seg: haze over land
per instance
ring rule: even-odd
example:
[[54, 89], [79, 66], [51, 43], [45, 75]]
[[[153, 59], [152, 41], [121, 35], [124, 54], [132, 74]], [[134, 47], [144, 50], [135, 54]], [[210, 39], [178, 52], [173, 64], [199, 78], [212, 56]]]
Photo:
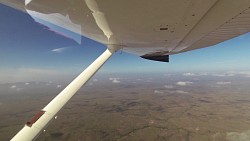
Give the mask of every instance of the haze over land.
[[[48, 140], [53, 141], [91, 141], [95, 140], [112, 141], [128, 141], [132, 140], [141, 141], [163, 140], [174, 141], [246, 141], [250, 140], [250, 72], [246, 71], [228, 72], [190, 72], [178, 73], [156, 74], [112, 75], [96, 76], [82, 89], [78, 93], [66, 106], [59, 114], [57, 120], [53, 121], [42, 135], [37, 140], [42, 141]], [[0, 89], [0, 140], [7, 141], [22, 128], [24, 123], [28, 120], [38, 111], [42, 108], [59, 92], [64, 88], [66, 84], [49, 81], [47, 82], [25, 82], [1, 84]]]

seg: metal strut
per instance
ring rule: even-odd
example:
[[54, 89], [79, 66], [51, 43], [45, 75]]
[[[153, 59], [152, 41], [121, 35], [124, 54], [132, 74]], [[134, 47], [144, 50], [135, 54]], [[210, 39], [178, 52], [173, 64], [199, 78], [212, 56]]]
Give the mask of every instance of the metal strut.
[[116, 51], [112, 49], [108, 49], [101, 55], [88, 67], [76, 78], [62, 91], [45, 107], [39, 112], [28, 122], [25, 125], [11, 140], [12, 141], [30, 141], [35, 140], [38, 136], [45, 128], [52, 119], [56, 117], [56, 115], [64, 106], [75, 94], [99, 69], [112, 55], [112, 54]]

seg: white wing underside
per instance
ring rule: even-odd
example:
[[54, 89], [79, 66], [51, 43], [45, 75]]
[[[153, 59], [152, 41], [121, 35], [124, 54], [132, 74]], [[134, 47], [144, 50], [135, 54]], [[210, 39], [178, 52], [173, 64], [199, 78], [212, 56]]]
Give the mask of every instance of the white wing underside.
[[[125, 51], [139, 55], [147, 55], [158, 56], [169, 55], [201, 48], [211, 46], [246, 33], [250, 31], [250, 0], [135, 0], [74, 0], [70, 1], [66, 0], [30, 0], [25, 2], [24, 0], [0, 0], [1, 3], [5, 4], [28, 13], [37, 21], [47, 26], [52, 30], [58, 32], [62, 32], [55, 26], [71, 31], [80, 36], [81, 35], [107, 45], [113, 45], [123, 49]], [[76, 37], [71, 37], [79, 42], [80, 39]]]

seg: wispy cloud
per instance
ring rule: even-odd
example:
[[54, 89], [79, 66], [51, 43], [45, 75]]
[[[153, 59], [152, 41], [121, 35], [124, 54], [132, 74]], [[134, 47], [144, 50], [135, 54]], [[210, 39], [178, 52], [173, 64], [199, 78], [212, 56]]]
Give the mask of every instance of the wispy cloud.
[[93, 79], [91, 80], [93, 81], [88, 82], [88, 86], [93, 86], [96, 82], [100, 81], [99, 80], [95, 78]]
[[113, 77], [110, 78], [108, 79], [112, 81], [112, 83], [120, 83], [120, 78], [111, 78]]
[[188, 72], [181, 74], [184, 76], [205, 76], [209, 74], [207, 72], [203, 72], [195, 73]]
[[223, 72], [214, 72], [198, 73], [184, 73], [181, 75], [186, 76], [204, 76], [206, 75], [218, 77], [232, 77], [236, 76], [243, 77], [250, 77], [250, 71], [227, 71]]
[[230, 82], [226, 82], [222, 81], [220, 82], [216, 82], [217, 85], [227, 85], [232, 83]]
[[207, 76], [209, 74], [206, 72], [202, 72], [198, 74], [201, 76]]
[[158, 90], [154, 90], [154, 93], [157, 94], [163, 94], [164, 92]]
[[54, 82], [50, 81], [46, 83], [46, 86], [49, 86], [53, 84], [53, 83]]
[[57, 88], [61, 88], [63, 86], [61, 85], [57, 85]]
[[188, 92], [181, 90], [177, 90], [174, 92], [181, 94], [188, 94]]
[[220, 77], [230, 77], [235, 76], [239, 74], [239, 72], [233, 71], [226, 71], [228, 72], [222, 72], [214, 73], [210, 74], [213, 76]]
[[26, 86], [31, 84], [27, 82], [25, 84]]
[[9, 88], [14, 89], [18, 86], [14, 85], [13, 85]]
[[120, 83], [120, 81], [116, 79], [115, 79], [111, 82], [116, 83]]
[[175, 87], [172, 85], [164, 85], [165, 88], [169, 89], [173, 89]]
[[217, 74], [219, 73], [215, 74], [212, 74], [212, 76], [222, 77], [235, 76], [235, 74], [225, 74], [227, 73], [223, 74]]
[[183, 73], [183, 76], [197, 76], [193, 73], [187, 72], [189, 73]]
[[188, 94], [188, 92], [181, 90], [176, 90], [174, 91], [170, 91], [170, 93], [177, 94], [175, 93], [180, 94]]
[[56, 53], [61, 53], [69, 49], [69, 47], [65, 47], [61, 48], [57, 48], [50, 51]]
[[12, 85], [10, 88], [15, 90], [18, 91], [22, 90], [24, 88], [19, 88], [15, 85]]
[[183, 86], [190, 86], [194, 83], [193, 82], [187, 81], [180, 81], [176, 83], [176, 85]]
[[243, 72], [239, 72], [238, 74], [243, 75], [245, 77], [250, 77], [250, 71], [241, 71]]

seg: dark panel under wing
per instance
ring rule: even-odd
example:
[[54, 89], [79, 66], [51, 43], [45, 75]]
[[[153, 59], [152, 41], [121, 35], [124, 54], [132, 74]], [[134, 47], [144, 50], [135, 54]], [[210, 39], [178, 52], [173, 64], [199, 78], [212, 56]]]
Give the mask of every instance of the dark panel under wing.
[[144, 56], [139, 56], [142, 58], [155, 61], [165, 62], [169, 62], [169, 55], [158, 56], [146, 55], [142, 55]]

